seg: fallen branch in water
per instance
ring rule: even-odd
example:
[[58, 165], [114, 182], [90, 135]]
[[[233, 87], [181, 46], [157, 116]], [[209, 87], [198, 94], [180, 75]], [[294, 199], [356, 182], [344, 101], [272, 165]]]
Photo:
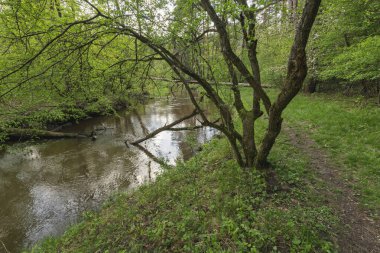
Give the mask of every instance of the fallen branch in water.
[[200, 126], [184, 127], [182, 127], [170, 128], [166, 130], [173, 131], [190, 131], [202, 128], [205, 126], [201, 125], [198, 125]]
[[12, 139], [31, 139], [36, 137], [41, 138], [49, 139], [70, 138], [86, 138], [91, 136], [81, 133], [72, 133], [56, 132], [43, 130], [33, 129], [10, 128], [0, 128], [0, 131], [5, 132], [7, 136], [11, 138]]

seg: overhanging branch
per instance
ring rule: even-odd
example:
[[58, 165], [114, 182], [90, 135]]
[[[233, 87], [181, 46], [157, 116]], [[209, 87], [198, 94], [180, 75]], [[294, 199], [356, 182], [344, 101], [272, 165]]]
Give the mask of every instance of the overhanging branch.
[[164, 131], [169, 130], [175, 126], [176, 125], [182, 122], [195, 116], [199, 113], [197, 110], [194, 110], [191, 114], [177, 120], [170, 124], [164, 126], [148, 134], [144, 137], [139, 139], [132, 142], [131, 143], [132, 145], [136, 145], [155, 136], [160, 133]]

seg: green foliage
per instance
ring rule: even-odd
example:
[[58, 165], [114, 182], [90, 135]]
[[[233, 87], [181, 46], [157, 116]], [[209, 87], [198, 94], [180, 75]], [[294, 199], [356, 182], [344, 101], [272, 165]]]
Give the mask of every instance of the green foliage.
[[261, 29], [258, 36], [259, 43], [258, 54], [259, 61], [261, 65], [262, 82], [265, 84], [274, 85], [280, 88], [286, 78], [287, 61], [292, 43], [293, 35], [294, 32], [288, 24], [284, 23], [285, 24], [277, 24], [277, 27], [269, 27], [264, 26], [259, 29]]
[[[79, 120], [91, 115], [110, 113], [114, 111], [113, 104], [121, 104], [145, 92], [144, 87], [146, 80], [141, 78], [147, 70], [148, 63], [124, 60], [135, 57], [135, 41], [127, 37], [110, 33], [105, 23], [83, 22], [93, 15], [83, 6], [74, 1], [19, 1], [7, 0], [0, 3], [0, 45], [2, 43], [0, 63], [0, 116], [1, 124], [23, 127], [45, 128], [49, 124], [58, 124], [62, 122]], [[146, 48], [139, 43], [136, 50], [141, 57], [148, 53]]]
[[[380, 79], [380, 57], [378, 51], [380, 44], [379, 36], [380, 32], [378, 21], [380, 18], [379, 11], [380, 5], [379, 1], [361, 0], [356, 1], [346, 0], [337, 0], [335, 1], [324, 1], [321, 8], [320, 14], [317, 19], [308, 48], [308, 57], [309, 75], [318, 80], [322, 80], [326, 81], [331, 80], [341, 80], [352, 83], [360, 81], [375, 81]], [[261, 66], [263, 83], [279, 86], [283, 83], [285, 76], [289, 51], [294, 34], [294, 24], [285, 20], [281, 9], [277, 9], [278, 14], [278, 18], [273, 18], [266, 22], [259, 24], [257, 37], [259, 42], [258, 55]]]
[[321, 79], [342, 79], [351, 82], [367, 80], [378, 80], [380, 61], [378, 50], [380, 43], [380, 31], [378, 23], [380, 16], [378, 11], [380, 7], [380, 3], [376, 1], [360, 0], [356, 1], [342, 0], [337, 1], [326, 1], [322, 7], [322, 11], [315, 28], [315, 33], [311, 48], [313, 49], [312, 53], [315, 61], [313, 72]]
[[324, 69], [321, 73], [321, 78], [326, 79], [337, 78], [346, 80], [350, 81], [375, 80], [380, 79], [380, 73], [379, 69], [380, 65], [380, 56], [379, 52], [380, 44], [380, 37], [378, 34], [377, 36], [369, 37], [358, 43], [348, 48], [344, 48], [340, 54], [333, 58], [331, 63], [336, 67], [332, 68], [328, 68]]

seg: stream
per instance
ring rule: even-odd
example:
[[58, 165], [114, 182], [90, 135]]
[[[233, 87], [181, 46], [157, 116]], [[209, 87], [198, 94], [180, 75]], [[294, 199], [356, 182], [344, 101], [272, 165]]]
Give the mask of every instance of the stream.
[[[29, 248], [38, 241], [50, 236], [60, 236], [68, 226], [80, 221], [82, 213], [87, 210], [97, 210], [106, 199], [115, 192], [126, 191], [133, 189], [144, 183], [154, 180], [161, 171], [161, 167], [149, 158], [145, 153], [134, 147], [127, 148], [124, 142], [126, 138], [132, 140], [142, 137], [147, 133], [176, 120], [190, 114], [194, 108], [190, 100], [184, 97], [179, 96], [175, 98], [150, 100], [144, 105], [139, 105], [135, 110], [121, 111], [118, 116], [103, 116], [85, 120], [76, 125], [66, 127], [63, 131], [80, 133], [84, 132], [88, 133], [97, 128], [97, 140], [93, 142], [90, 138], [80, 139], [66, 139], [14, 144], [7, 151], [0, 154], [0, 253], [6, 247], [10, 253], [17, 252]], [[168, 131], [162, 132], [155, 137], [142, 143], [153, 155], [165, 159], [168, 164], [175, 164], [177, 160], [186, 160], [194, 154], [193, 147], [189, 144], [190, 139], [197, 143], [203, 143], [211, 138], [215, 134], [215, 130], [208, 128], [202, 128], [195, 131]], [[180, 126], [193, 126], [198, 122], [193, 118], [183, 122]]]

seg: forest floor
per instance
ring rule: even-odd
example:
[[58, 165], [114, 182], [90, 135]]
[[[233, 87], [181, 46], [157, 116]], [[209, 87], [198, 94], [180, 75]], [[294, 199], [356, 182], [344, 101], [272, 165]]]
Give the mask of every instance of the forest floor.
[[[380, 173], [379, 169], [380, 159], [379, 127], [380, 111], [377, 106], [363, 105], [360, 101], [320, 95], [307, 96], [299, 95], [284, 114], [286, 125], [275, 145], [269, 159], [283, 188], [268, 194], [263, 175], [254, 169], [249, 171], [239, 168], [233, 158], [226, 138], [215, 139], [204, 146], [203, 150], [187, 162], [178, 164], [175, 168], [166, 170], [154, 183], [146, 185], [131, 193], [119, 194], [110, 199], [99, 213], [85, 213], [82, 222], [69, 229], [62, 237], [48, 239], [33, 248], [31, 252], [139, 252], [143, 251], [176, 252], [371, 252], [379, 252]], [[259, 136], [265, 129], [265, 125], [260, 123], [257, 130]]]

